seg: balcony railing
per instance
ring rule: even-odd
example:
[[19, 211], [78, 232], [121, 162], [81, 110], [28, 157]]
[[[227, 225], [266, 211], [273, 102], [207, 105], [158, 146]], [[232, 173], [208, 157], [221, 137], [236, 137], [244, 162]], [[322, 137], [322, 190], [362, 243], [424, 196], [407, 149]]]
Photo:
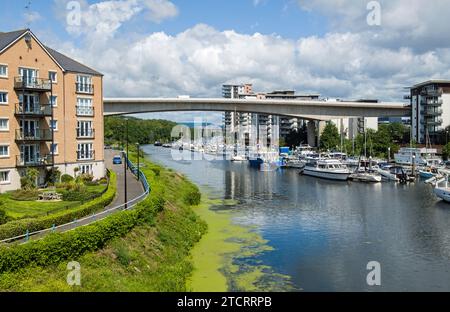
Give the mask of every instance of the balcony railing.
[[94, 94], [94, 86], [93, 84], [83, 83], [76, 83], [76, 91], [77, 93], [86, 94]]
[[95, 136], [95, 130], [93, 129], [87, 129], [77, 128], [77, 138], [80, 139], [93, 139]]
[[426, 110], [422, 110], [419, 112], [423, 115], [434, 116], [442, 115], [443, 111], [443, 109], [441, 108], [439, 108], [434, 110], [430, 109]]
[[33, 155], [35, 156], [25, 158], [20, 156], [16, 156], [16, 166], [19, 167], [47, 166], [51, 166], [53, 163], [53, 159], [52, 155], [43, 155], [45, 156]]
[[81, 106], [77, 105], [76, 108], [76, 112], [77, 116], [94, 116], [94, 107], [88, 106]]
[[23, 89], [36, 91], [47, 92], [51, 91], [52, 87], [50, 86], [52, 85], [51, 80], [47, 79], [38, 78], [30, 77], [24, 77], [18, 76], [20, 77], [15, 77], [14, 82], [14, 88], [17, 89]]
[[77, 151], [77, 160], [93, 160], [95, 155], [95, 151]]
[[19, 141], [52, 141], [52, 131], [48, 129], [41, 129], [24, 131], [20, 129], [16, 129], [16, 140]]
[[19, 103], [15, 104], [15, 115], [22, 116], [43, 117], [47, 117], [52, 116], [52, 106], [49, 104], [36, 104], [32, 106], [26, 105], [20, 104], [22, 103]]

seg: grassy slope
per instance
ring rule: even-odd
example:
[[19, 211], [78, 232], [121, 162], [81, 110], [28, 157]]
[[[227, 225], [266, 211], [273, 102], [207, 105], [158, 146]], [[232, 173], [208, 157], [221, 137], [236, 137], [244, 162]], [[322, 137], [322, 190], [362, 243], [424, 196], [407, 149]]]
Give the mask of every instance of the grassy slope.
[[159, 187], [165, 190], [166, 205], [164, 211], [160, 213], [153, 224], [148, 224], [137, 227], [126, 236], [112, 241], [104, 248], [96, 252], [87, 254], [76, 260], [81, 263], [82, 287], [71, 287], [66, 284], [66, 263], [44, 268], [35, 267], [25, 268], [18, 272], [0, 275], [0, 291], [182, 291], [186, 290], [186, 280], [191, 275], [193, 268], [188, 252], [206, 230], [206, 225], [183, 200], [184, 191], [193, 185], [175, 172], [155, 166], [147, 162], [145, 171], [154, 189]]
[[[11, 194], [6, 193], [4, 194], [0, 194], [0, 201], [2, 204], [0, 207], [2, 209], [6, 212], [9, 217], [16, 219], [26, 217], [36, 217], [57, 212], [62, 210], [66, 208], [66, 207], [75, 208], [77, 207], [79, 202], [71, 201], [48, 202], [30, 201], [18, 201], [11, 198]], [[102, 192], [106, 186], [104, 185], [99, 185], [97, 186], [87, 186], [87, 191], [93, 194]]]

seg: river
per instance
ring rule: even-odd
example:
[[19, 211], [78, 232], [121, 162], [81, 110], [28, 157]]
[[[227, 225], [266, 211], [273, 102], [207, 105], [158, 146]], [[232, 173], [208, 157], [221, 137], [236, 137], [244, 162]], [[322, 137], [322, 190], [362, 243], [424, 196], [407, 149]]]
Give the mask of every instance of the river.
[[[150, 155], [151, 160], [184, 174], [202, 189], [206, 190], [216, 198], [236, 200], [237, 204], [222, 209], [232, 209], [235, 224], [252, 227], [273, 249], [258, 255], [253, 261], [272, 267], [277, 273], [289, 276], [296, 288], [306, 291], [450, 291], [450, 205], [440, 201], [433, 194], [431, 187], [421, 182], [405, 185], [392, 183], [368, 184], [353, 182], [337, 182], [302, 176], [294, 169], [281, 169], [271, 172], [262, 172], [250, 167], [245, 163], [234, 163], [223, 160], [210, 161], [204, 160], [176, 161], [171, 158], [171, 150], [146, 145], [143, 150]], [[369, 286], [365, 280], [369, 271], [366, 266], [372, 260], [381, 264], [381, 286]]]

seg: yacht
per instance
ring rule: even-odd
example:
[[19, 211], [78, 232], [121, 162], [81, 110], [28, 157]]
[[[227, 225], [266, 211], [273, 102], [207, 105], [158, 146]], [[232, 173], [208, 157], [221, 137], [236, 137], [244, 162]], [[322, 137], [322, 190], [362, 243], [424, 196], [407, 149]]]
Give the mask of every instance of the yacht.
[[394, 154], [395, 162], [399, 165], [407, 165], [412, 166], [410, 165], [425, 166], [438, 166], [442, 161], [441, 157], [436, 156], [437, 150], [433, 148], [401, 148], [398, 153]]
[[436, 185], [434, 189], [434, 192], [436, 196], [442, 199], [446, 202], [450, 203], [450, 188], [448, 184], [448, 176], [444, 176], [443, 178], [436, 182]]
[[305, 175], [317, 177], [327, 179], [344, 181], [348, 180], [351, 173], [346, 165], [342, 164], [339, 160], [327, 159], [317, 159], [319, 160], [314, 160], [307, 163], [304, 168], [301, 172]]
[[355, 181], [365, 182], [374, 183], [378, 183], [382, 181], [382, 177], [378, 172], [372, 171], [368, 170], [370, 171], [360, 172], [358, 171], [352, 174], [351, 174], [349, 178]]

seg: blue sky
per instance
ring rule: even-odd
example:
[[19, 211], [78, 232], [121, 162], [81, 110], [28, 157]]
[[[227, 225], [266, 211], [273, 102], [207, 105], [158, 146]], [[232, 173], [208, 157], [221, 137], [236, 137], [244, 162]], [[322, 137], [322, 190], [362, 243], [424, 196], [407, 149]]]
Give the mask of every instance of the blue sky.
[[[179, 95], [189, 95], [199, 97], [221, 97], [220, 87], [225, 83], [253, 83], [255, 91], [271, 91], [277, 89], [293, 89], [300, 93], [318, 93], [325, 97], [348, 99], [371, 98], [387, 101], [402, 101], [405, 87], [430, 79], [450, 79], [450, 36], [448, 18], [450, 0], [434, 0], [432, 6], [425, 0], [376, 0], [379, 9], [375, 10], [367, 5], [375, 2], [367, 0], [109, 0], [102, 1], [81, 0], [80, 23], [75, 26], [67, 24], [67, 0], [33, 0], [29, 10], [25, 10], [28, 0], [0, 1], [2, 13], [0, 31], [9, 31], [29, 26], [44, 43], [104, 73], [104, 95], [111, 97], [173, 97]], [[168, 115], [173, 120], [191, 121], [195, 114], [185, 113]], [[376, 25], [370, 24], [367, 19], [371, 13], [380, 18]], [[210, 119], [220, 122], [220, 114], [210, 114]]]
[[[174, 0], [173, 3], [179, 8], [179, 15], [175, 18], [164, 21], [160, 24], [146, 23], [144, 18], [140, 18], [123, 28], [122, 32], [131, 31], [143, 33], [158, 31], [164, 31], [169, 34], [176, 34], [200, 23], [208, 24], [219, 30], [228, 30], [232, 29], [240, 33], [250, 34], [256, 32], [267, 34], [277, 34], [284, 37], [296, 39], [303, 36], [320, 35], [325, 34], [328, 26], [327, 19], [319, 14], [301, 9], [294, 0], [260, 0], [258, 5], [252, 0], [229, 0], [225, 1], [217, 0]], [[33, 0], [28, 11], [35, 11], [39, 13], [41, 18], [28, 24], [38, 34], [50, 28], [59, 35], [64, 36], [65, 32], [60, 20], [54, 16], [55, 4], [53, 0]], [[5, 31], [27, 27], [27, 23], [22, 19], [16, 18], [28, 12], [25, 8], [30, 0], [1, 0], [0, 2], [4, 10], [11, 13], [3, 16], [0, 22], [0, 29]], [[89, 0], [89, 5], [100, 2]]]

